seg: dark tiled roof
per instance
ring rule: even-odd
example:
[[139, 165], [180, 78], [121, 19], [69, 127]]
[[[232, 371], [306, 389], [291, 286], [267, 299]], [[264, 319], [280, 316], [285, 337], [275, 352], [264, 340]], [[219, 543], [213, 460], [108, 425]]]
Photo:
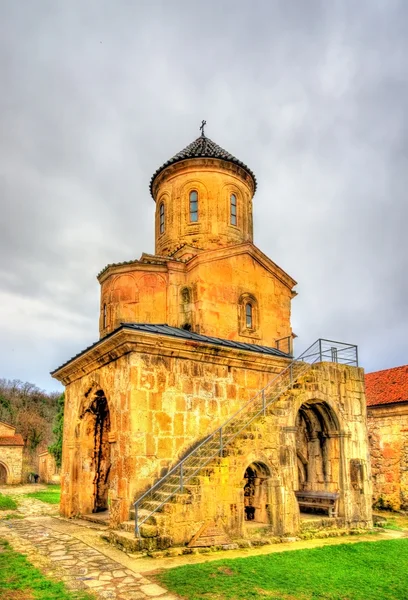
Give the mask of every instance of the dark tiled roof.
[[126, 328], [134, 329], [138, 331], [163, 335], [201, 342], [209, 343], [221, 346], [266, 354], [287, 358], [290, 356], [285, 353], [274, 348], [230, 340], [208, 336], [196, 333], [179, 328], [166, 325], [135, 323], [123, 323], [122, 326]]
[[237, 165], [244, 169], [252, 178], [254, 183], [254, 191], [255, 193], [257, 184], [255, 174], [244, 163], [222, 148], [210, 139], [204, 136], [200, 136], [194, 141], [167, 161], [159, 168], [156, 170], [151, 179], [150, 188], [151, 195], [153, 196], [153, 183], [157, 176], [166, 168], [171, 165], [184, 160], [195, 158], [200, 158], [204, 157], [211, 158], [218, 158]]
[[122, 323], [120, 327], [115, 330], [77, 354], [50, 373], [52, 375], [67, 365], [73, 360], [79, 357], [106, 340], [122, 329], [132, 329], [138, 331], [191, 340], [199, 342], [215, 344], [215, 345], [271, 355], [283, 358], [291, 358], [291, 356], [275, 348], [240, 342], [202, 335], [164, 324], [127, 323]]
[[0, 439], [0, 446], [24, 446], [24, 442], [22, 437], [21, 434], [16, 434], [12, 436], [1, 436]]
[[373, 406], [397, 403], [408, 402], [408, 365], [407, 365], [366, 374], [365, 379], [366, 396], [367, 400], [367, 406]]

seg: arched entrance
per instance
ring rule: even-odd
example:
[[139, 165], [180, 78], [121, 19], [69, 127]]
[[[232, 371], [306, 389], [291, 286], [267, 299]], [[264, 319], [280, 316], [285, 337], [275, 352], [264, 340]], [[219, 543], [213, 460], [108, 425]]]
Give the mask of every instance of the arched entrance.
[[[339, 431], [339, 425], [337, 417], [332, 408], [325, 402], [312, 402], [301, 405], [296, 420], [297, 483], [295, 491], [316, 492], [340, 492], [341, 482]], [[302, 512], [310, 511], [306, 508], [302, 507]], [[309, 510], [316, 511], [315, 507]]]
[[268, 491], [267, 482], [270, 476], [269, 468], [261, 462], [252, 462], [247, 468], [244, 475], [245, 482], [244, 489], [244, 508], [245, 512], [244, 517], [246, 521], [269, 524], [268, 509]]
[[92, 489], [92, 513], [108, 510], [108, 500], [109, 478], [111, 467], [110, 445], [109, 441], [110, 423], [110, 414], [107, 400], [103, 391], [99, 389], [96, 393], [93, 401], [85, 411], [82, 416], [83, 422], [83, 431], [81, 448], [83, 459], [82, 464], [86, 475], [86, 479]]
[[7, 470], [4, 464], [0, 463], [0, 485], [3, 485], [7, 483]]

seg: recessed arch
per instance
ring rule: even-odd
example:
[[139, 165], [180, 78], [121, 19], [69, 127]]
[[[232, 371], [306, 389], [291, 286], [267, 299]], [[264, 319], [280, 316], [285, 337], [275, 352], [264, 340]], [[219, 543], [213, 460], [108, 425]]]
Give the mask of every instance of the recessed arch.
[[259, 325], [260, 319], [258, 302], [255, 296], [249, 292], [245, 292], [239, 297], [238, 304], [238, 319], [239, 331], [241, 335], [257, 335], [257, 331], [259, 330]]
[[267, 524], [269, 523], [268, 498], [268, 481], [271, 476], [271, 472], [268, 466], [264, 463], [260, 461], [252, 461], [246, 468], [244, 475], [244, 517], [246, 521], [250, 521]]
[[[333, 492], [338, 493], [342, 487], [341, 455], [342, 451], [342, 446], [340, 442], [340, 433], [339, 420], [336, 412], [327, 401], [311, 400], [302, 403], [297, 412], [296, 419], [296, 433], [297, 479], [295, 490], [299, 492], [307, 492], [320, 493]], [[319, 510], [318, 505], [308, 507], [302, 504], [302, 511], [312, 511]]]
[[108, 402], [103, 389], [96, 389], [82, 404], [82, 410], [79, 416], [80, 423], [79, 432], [79, 440], [80, 444], [82, 476], [89, 493], [90, 503], [90, 512], [94, 513], [108, 510], [108, 493], [111, 468], [111, 453], [109, 435], [111, 431], [111, 420]]
[[5, 484], [7, 484], [9, 479], [9, 469], [7, 464], [2, 461], [0, 461], [0, 485]]

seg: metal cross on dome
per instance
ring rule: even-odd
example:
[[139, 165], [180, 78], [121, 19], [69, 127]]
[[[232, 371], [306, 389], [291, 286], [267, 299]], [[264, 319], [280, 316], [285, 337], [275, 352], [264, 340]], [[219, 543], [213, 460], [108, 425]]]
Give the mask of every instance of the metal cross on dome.
[[204, 128], [206, 124], [206, 121], [204, 120], [203, 119], [201, 125], [199, 129], [201, 130], [201, 134], [204, 138], [205, 137]]

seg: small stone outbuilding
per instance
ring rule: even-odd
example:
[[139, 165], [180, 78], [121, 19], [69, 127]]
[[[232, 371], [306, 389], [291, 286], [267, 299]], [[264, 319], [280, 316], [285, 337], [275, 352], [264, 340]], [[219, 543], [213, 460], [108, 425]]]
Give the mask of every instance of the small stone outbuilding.
[[365, 379], [368, 415], [368, 425], [372, 471], [374, 505], [380, 508], [390, 508], [394, 510], [408, 509], [408, 365], [365, 374]]
[[38, 457], [39, 461], [39, 465], [38, 470], [39, 478], [41, 483], [55, 483], [55, 484], [60, 482], [60, 470], [57, 466], [54, 456], [50, 452], [46, 451], [41, 453], [40, 453]]
[[22, 478], [23, 453], [24, 443], [23, 439], [20, 434], [16, 434], [16, 428], [4, 422], [0, 422], [0, 485], [5, 484], [21, 484]]

